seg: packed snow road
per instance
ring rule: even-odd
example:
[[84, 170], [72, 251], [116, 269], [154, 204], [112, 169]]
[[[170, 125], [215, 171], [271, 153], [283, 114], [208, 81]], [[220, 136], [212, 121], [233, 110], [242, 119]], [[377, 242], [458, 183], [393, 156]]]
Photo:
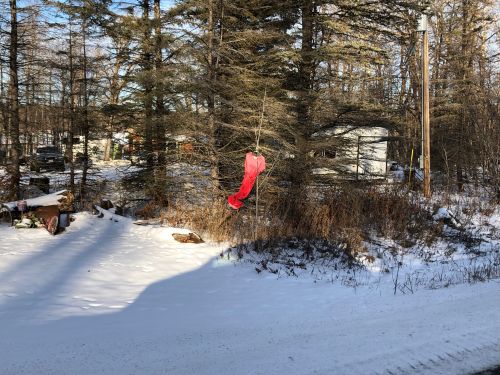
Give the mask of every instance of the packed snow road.
[[209, 244], [179, 244], [171, 238], [172, 229], [133, 226], [127, 219], [117, 222], [79, 213], [66, 233], [52, 237], [44, 230], [0, 228], [0, 374], [275, 374], [467, 374], [498, 365], [500, 361], [500, 284], [496, 282], [459, 286], [437, 290], [422, 290], [410, 295], [393, 295], [389, 275], [375, 286], [354, 289], [307, 279], [277, 278], [270, 274], [257, 274], [252, 267], [219, 258], [220, 247]]

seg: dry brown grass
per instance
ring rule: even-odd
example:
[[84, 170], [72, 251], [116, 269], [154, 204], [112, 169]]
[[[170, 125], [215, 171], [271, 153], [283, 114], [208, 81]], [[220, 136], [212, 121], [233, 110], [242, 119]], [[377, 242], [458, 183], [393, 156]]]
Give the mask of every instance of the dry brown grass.
[[228, 207], [224, 198], [220, 197], [213, 200], [210, 205], [206, 205], [199, 207], [191, 207], [183, 206], [179, 204], [172, 206], [167, 210], [162, 211], [161, 216], [162, 222], [171, 226], [191, 228], [201, 233], [208, 234], [213, 241], [232, 241], [236, 235], [235, 232], [235, 226], [238, 220], [238, 215], [233, 212]]
[[372, 186], [358, 187], [354, 185], [340, 185], [330, 189], [321, 199], [309, 196], [296, 200], [278, 214], [282, 217], [285, 228], [281, 227], [277, 228], [279, 234], [294, 233], [300, 238], [325, 239], [337, 243], [344, 243], [351, 254], [358, 253], [364, 251], [363, 241], [370, 235], [378, 235], [397, 240], [403, 240], [409, 237], [417, 236], [429, 229], [428, 213], [403, 190], [396, 188], [382, 189]]
[[404, 190], [397, 187], [384, 189], [367, 186], [345, 185], [332, 187], [326, 192], [313, 194], [304, 192], [300, 195], [263, 196], [257, 220], [252, 202], [247, 202], [248, 207], [236, 212], [227, 206], [225, 195], [212, 200], [204, 206], [193, 209], [179, 206], [171, 207], [162, 214], [162, 220], [170, 225], [189, 227], [217, 241], [227, 241], [235, 243], [256, 242], [263, 241], [267, 243], [275, 239], [294, 238], [318, 240], [326, 240], [341, 247], [351, 255], [365, 252], [364, 242], [369, 236], [378, 235], [404, 243], [413, 238], [424, 238], [430, 242], [438, 235], [433, 231], [428, 212]]

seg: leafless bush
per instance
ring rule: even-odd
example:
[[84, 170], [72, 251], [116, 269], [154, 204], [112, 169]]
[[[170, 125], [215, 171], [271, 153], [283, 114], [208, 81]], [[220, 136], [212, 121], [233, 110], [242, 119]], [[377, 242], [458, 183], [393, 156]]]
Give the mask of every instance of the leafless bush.
[[227, 206], [226, 197], [221, 195], [207, 200], [207, 204], [192, 206], [178, 203], [171, 205], [162, 214], [162, 220], [170, 225], [190, 227], [218, 241], [228, 241], [234, 244], [254, 244], [252, 250], [270, 252], [280, 248], [283, 240], [291, 239], [329, 242], [329, 249], [335, 249], [354, 257], [366, 253], [365, 242], [374, 236], [382, 236], [394, 239], [403, 243], [412, 243], [413, 238], [427, 238], [431, 242], [438, 236], [429, 214], [421, 204], [404, 190], [399, 188], [390, 188], [383, 191], [377, 187], [365, 186], [361, 188], [354, 185], [347, 184], [330, 187], [327, 191], [303, 192], [298, 196], [282, 194], [263, 194], [257, 214], [253, 202], [247, 202], [247, 207], [236, 212]]
[[374, 234], [401, 241], [411, 238], [426, 236], [431, 232], [433, 227], [429, 214], [423, 206], [403, 189], [397, 188], [390, 188], [383, 191], [374, 186], [365, 186], [361, 188], [354, 185], [345, 184], [332, 187], [321, 196], [304, 193], [303, 196], [295, 197], [290, 196], [277, 200], [275, 204], [270, 206], [268, 213], [267, 228], [264, 238], [284, 238], [292, 236], [309, 239], [325, 239], [334, 243], [342, 244], [346, 251], [353, 255], [365, 252], [364, 241]]
[[500, 253], [493, 251], [480, 258], [473, 258], [459, 262], [442, 263], [438, 268], [431, 272], [425, 272], [418, 270], [405, 274], [401, 280], [397, 280], [394, 275], [399, 269], [393, 271], [394, 293], [398, 291], [403, 294], [413, 293], [422, 288], [434, 289], [452, 286], [452, 285], [481, 282], [497, 279], [500, 277]]

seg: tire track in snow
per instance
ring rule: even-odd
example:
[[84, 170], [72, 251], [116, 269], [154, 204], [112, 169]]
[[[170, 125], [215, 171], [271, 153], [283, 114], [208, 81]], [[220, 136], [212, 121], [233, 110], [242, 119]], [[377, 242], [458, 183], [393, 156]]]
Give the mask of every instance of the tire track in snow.
[[435, 349], [434, 353], [426, 360], [410, 361], [407, 366], [390, 368], [383, 372], [377, 374], [402, 375], [447, 375], [451, 374], [458, 375], [463, 375], [470, 374], [482, 368], [487, 368], [497, 365], [500, 359], [500, 340], [491, 338], [485, 344], [477, 345], [472, 349], [468, 348], [464, 346], [443, 351], [443, 348], [433, 344], [428, 350]]

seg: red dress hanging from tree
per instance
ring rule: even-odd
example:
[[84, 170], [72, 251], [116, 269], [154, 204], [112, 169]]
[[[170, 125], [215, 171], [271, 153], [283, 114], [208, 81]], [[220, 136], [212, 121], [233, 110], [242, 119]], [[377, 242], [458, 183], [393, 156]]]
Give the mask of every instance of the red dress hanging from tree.
[[245, 169], [244, 176], [240, 189], [237, 193], [228, 197], [228, 202], [231, 207], [235, 209], [239, 209], [243, 206], [243, 202], [240, 202], [247, 197], [251, 191], [258, 175], [264, 171], [266, 166], [265, 162], [265, 158], [261, 155], [256, 155], [251, 152], [246, 153], [244, 168]]

